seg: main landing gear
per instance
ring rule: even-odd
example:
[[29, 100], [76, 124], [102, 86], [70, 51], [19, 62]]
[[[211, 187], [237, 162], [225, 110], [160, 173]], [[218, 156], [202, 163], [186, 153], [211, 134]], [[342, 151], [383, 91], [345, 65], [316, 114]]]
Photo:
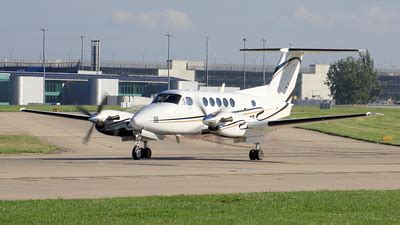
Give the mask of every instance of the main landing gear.
[[263, 160], [264, 156], [264, 154], [260, 147], [260, 144], [258, 143], [256, 143], [256, 145], [255, 149], [251, 149], [249, 152], [249, 156], [250, 160]]
[[152, 152], [148, 145], [148, 142], [146, 141], [144, 141], [144, 147], [142, 148], [137, 144], [139, 143], [135, 143], [135, 146], [133, 147], [132, 154], [132, 158], [135, 160], [139, 160], [143, 158], [146, 159], [150, 159], [152, 155]]

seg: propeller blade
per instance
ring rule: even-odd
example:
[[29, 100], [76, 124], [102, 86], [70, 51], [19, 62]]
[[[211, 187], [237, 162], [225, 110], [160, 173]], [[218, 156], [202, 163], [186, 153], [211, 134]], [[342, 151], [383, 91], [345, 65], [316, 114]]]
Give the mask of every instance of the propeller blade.
[[101, 102], [102, 103], [98, 106], [97, 111], [97, 113], [100, 113], [104, 107], [107, 102], [107, 98], [105, 95], [104, 97]]
[[82, 113], [89, 116], [90, 117], [92, 117], [92, 114], [86, 109], [79, 105], [76, 105], [76, 108]]
[[83, 143], [87, 145], [90, 139], [92, 133], [95, 126], [95, 124], [93, 124], [87, 133], [84, 139], [83, 138]]

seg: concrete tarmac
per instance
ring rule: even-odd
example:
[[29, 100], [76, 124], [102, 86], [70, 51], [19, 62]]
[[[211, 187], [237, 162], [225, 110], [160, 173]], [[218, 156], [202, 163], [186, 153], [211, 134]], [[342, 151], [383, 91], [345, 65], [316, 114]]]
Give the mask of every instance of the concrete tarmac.
[[232, 140], [218, 138], [211, 136], [205, 138], [197, 137], [183, 137], [181, 144], [177, 144], [174, 137], [161, 141], [149, 142], [154, 154], [152, 159], [135, 161], [131, 159], [132, 142], [121, 142], [120, 138], [103, 135], [95, 131], [89, 144], [82, 144], [82, 139], [91, 125], [89, 122], [19, 112], [15, 113], [0, 113], [0, 133], [29, 133], [64, 149], [54, 154], [34, 154], [0, 155], [0, 199], [91, 198], [130, 196], [226, 193], [274, 191], [284, 191], [354, 189], [400, 189], [400, 148], [396, 147], [369, 143], [293, 128], [282, 128], [268, 135], [261, 145], [265, 155], [264, 161], [249, 161], [247, 152], [254, 146], [243, 144], [233, 144]]

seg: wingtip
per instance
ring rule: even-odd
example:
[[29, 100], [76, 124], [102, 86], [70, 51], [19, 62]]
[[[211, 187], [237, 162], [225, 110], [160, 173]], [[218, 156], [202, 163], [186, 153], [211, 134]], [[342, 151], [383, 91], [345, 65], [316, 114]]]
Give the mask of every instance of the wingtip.
[[368, 112], [367, 111], [366, 116], [382, 116], [385, 114], [382, 113], [372, 112]]
[[20, 111], [23, 111], [27, 108], [20, 108]]

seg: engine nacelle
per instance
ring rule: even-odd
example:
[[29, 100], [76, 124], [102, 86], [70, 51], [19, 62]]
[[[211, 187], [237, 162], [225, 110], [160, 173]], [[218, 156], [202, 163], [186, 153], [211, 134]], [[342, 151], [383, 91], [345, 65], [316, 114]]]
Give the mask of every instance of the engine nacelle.
[[247, 119], [245, 116], [234, 113], [220, 113], [217, 117], [222, 118], [218, 120], [220, 121], [217, 128], [214, 132], [220, 135], [227, 137], [243, 137], [244, 133], [246, 132], [247, 126]]

